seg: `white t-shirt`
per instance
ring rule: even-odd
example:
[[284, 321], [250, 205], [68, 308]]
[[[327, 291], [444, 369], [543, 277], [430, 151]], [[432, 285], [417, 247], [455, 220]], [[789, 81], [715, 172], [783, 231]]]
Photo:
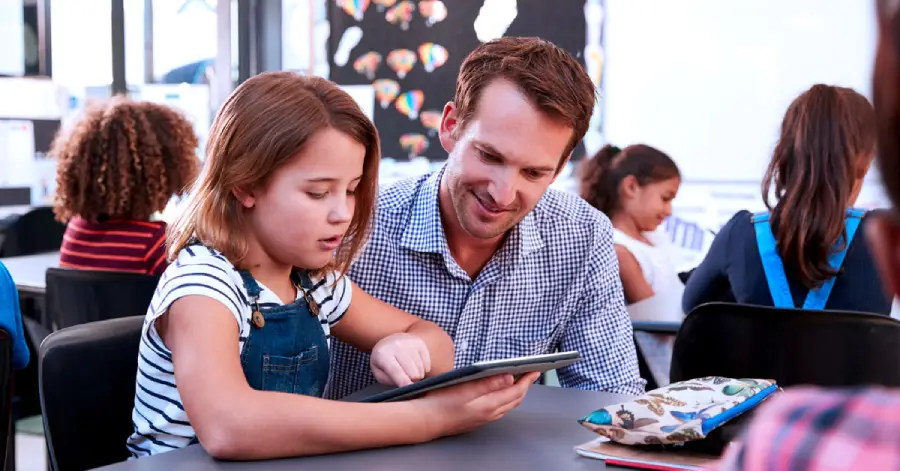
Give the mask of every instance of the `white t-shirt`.
[[642, 235], [654, 245], [649, 245], [643, 242], [632, 238], [618, 229], [614, 229], [613, 239], [615, 244], [623, 246], [634, 256], [641, 268], [644, 277], [656, 295], [662, 295], [668, 298], [678, 299], [679, 305], [684, 286], [679, 277], [674, 261], [675, 254], [666, 234], [660, 230], [653, 232], [647, 232]]
[[[184, 296], [201, 295], [217, 300], [232, 313], [239, 327], [239, 355], [249, 335], [252, 312], [247, 291], [237, 270], [221, 253], [196, 244], [183, 249], [162, 275], [145, 318], [139, 351], [135, 404], [132, 416], [135, 431], [128, 440], [127, 447], [135, 458], [186, 447], [196, 435], [189, 422], [176, 386], [171, 351], [166, 347], [155, 329], [155, 320], [165, 313], [174, 301]], [[319, 319], [327, 337], [331, 326], [338, 322], [349, 307], [352, 289], [349, 279], [345, 277], [335, 285], [338, 274], [333, 272], [320, 279], [314, 279], [313, 297], [320, 307]], [[260, 283], [259, 305], [262, 309], [282, 305], [280, 298]]]

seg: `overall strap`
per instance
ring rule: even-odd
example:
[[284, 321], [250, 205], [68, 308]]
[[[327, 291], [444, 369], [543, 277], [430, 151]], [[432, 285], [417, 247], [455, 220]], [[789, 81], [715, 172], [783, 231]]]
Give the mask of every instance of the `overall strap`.
[[[829, 264], [834, 272], [838, 272], [841, 268], [850, 245], [865, 214], [864, 210], [852, 208], [847, 211], [845, 219], [845, 227], [847, 240], [844, 242], [841, 250], [832, 252], [829, 256]], [[819, 288], [815, 290], [810, 290], [803, 305], [803, 309], [814, 310], [820, 310], [824, 309], [834, 285], [836, 277], [831, 277]], [[835, 247], [840, 247], [844, 239], [840, 238]]]
[[248, 270], [242, 269], [238, 271], [242, 279], [244, 286], [247, 291], [249, 296], [254, 299], [258, 299], [261, 291], [261, 289], [256, 281], [252, 276]]
[[756, 213], [751, 220], [755, 229], [757, 245], [759, 250], [765, 277], [772, 297], [774, 306], [781, 308], [795, 308], [781, 257], [778, 253], [776, 241], [772, 232], [768, 213]]

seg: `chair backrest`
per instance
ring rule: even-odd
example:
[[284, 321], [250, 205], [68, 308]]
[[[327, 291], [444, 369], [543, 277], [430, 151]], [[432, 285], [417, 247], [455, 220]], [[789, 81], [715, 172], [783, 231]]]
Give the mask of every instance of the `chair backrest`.
[[900, 386], [900, 321], [879, 315], [851, 312], [802, 310], [722, 303], [710, 303], [699, 306], [685, 318], [675, 340], [670, 375], [671, 382], [708, 376], [775, 379], [781, 386], [807, 384], [831, 387], [869, 385]]
[[134, 398], [138, 351], [144, 315], [126, 318], [114, 319], [71, 327], [55, 332], [47, 337], [41, 346], [39, 365], [40, 393], [44, 428], [52, 467], [55, 471], [86, 470], [126, 460], [130, 455], [125, 445], [133, 429], [131, 417]]
[[46, 287], [45, 300], [48, 317], [55, 328], [63, 328], [85, 323], [108, 319], [141, 315], [145, 315], [160, 277], [145, 274], [60, 268], [49, 268], [46, 273]]
[[37, 207], [19, 217], [6, 228], [2, 245], [0, 249], [0, 257], [22, 256], [48, 252], [58, 251], [61, 246], [66, 225], [56, 220], [52, 207]]

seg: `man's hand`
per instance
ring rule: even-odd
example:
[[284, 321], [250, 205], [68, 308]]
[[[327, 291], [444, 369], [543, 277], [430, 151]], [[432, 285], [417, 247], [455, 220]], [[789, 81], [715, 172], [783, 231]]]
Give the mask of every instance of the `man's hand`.
[[387, 385], [404, 386], [424, 378], [431, 369], [431, 360], [429, 351], [425, 342], [417, 336], [405, 333], [397, 333], [386, 337], [379, 341], [372, 350], [370, 364], [372, 372], [379, 383]]

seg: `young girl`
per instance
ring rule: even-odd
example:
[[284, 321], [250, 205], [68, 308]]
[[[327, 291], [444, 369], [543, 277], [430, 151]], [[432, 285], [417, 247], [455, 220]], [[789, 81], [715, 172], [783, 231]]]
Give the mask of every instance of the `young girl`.
[[[768, 211], [758, 214], [740, 211], [719, 231], [703, 261], [692, 274], [685, 287], [683, 306], [685, 313], [708, 301], [726, 299], [745, 304], [794, 308], [843, 310], [889, 314], [892, 300], [884, 292], [865, 238], [861, 236], [869, 220], [864, 211], [852, 209], [874, 156], [876, 145], [875, 111], [866, 98], [852, 89], [819, 84], [810, 88], [792, 102], [784, 116], [780, 134], [763, 182], [763, 195]], [[774, 204], [770, 203], [770, 194], [775, 197]]]
[[676, 270], [666, 236], [656, 231], [664, 220], [671, 215], [671, 202], [677, 194], [680, 183], [680, 173], [675, 163], [665, 153], [646, 145], [634, 145], [621, 149], [608, 144], [592, 158], [584, 162], [582, 169], [581, 194], [584, 199], [609, 217], [614, 227], [614, 245], [618, 259], [625, 297], [628, 303], [634, 303], [658, 294], [679, 300], [683, 287]]
[[264, 459], [420, 442], [470, 429], [500, 417], [516, 406], [538, 375], [496, 377], [459, 386], [407, 402], [372, 404], [329, 401], [320, 398], [329, 374], [328, 334], [372, 353], [371, 366], [378, 381], [400, 386], [453, 367], [453, 344], [440, 328], [373, 299], [343, 275], [365, 241], [376, 194], [379, 144], [376, 130], [350, 96], [325, 79], [282, 72], [257, 75], [238, 87], [220, 110], [211, 128], [206, 163], [178, 221], [171, 227], [169, 253], [173, 261], [162, 277], [148, 313], [142, 335], [133, 421], [136, 429], [126, 445], [136, 458], [200, 443], [214, 457], [229, 459]]
[[56, 137], [50, 153], [58, 160], [57, 183], [54, 212], [59, 220], [67, 224], [61, 248], [60, 265], [66, 267], [85, 269], [134, 272], [160, 275], [167, 267], [165, 248], [166, 223], [151, 220], [151, 216], [163, 210], [174, 195], [182, 193], [196, 178], [199, 162], [196, 153], [198, 142], [191, 123], [182, 114], [171, 108], [150, 102], [137, 102], [124, 97], [116, 97], [109, 102], [89, 109], [71, 131]]

